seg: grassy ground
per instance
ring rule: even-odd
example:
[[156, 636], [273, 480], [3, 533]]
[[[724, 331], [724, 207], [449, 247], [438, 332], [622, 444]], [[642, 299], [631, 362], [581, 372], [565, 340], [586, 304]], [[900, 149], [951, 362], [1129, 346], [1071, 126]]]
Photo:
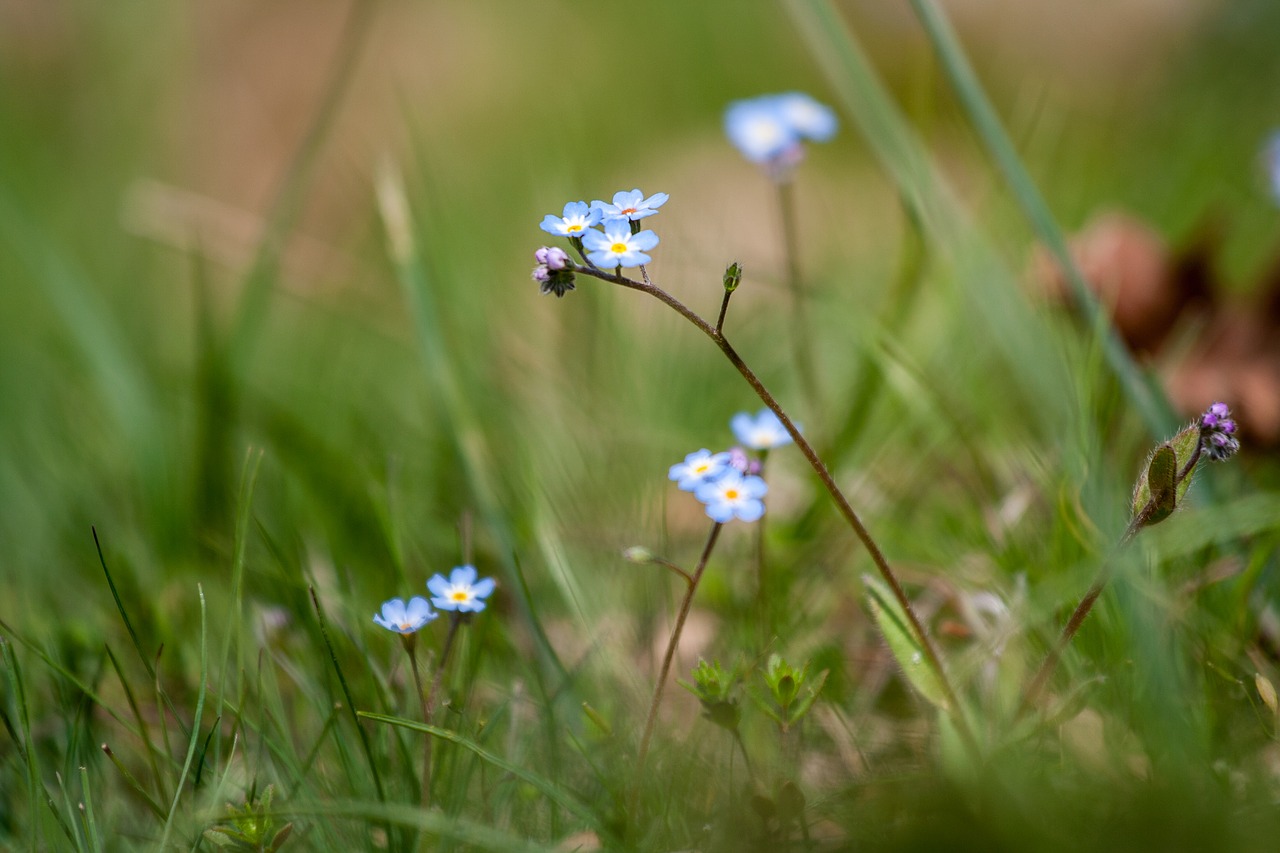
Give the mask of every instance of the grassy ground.
[[[1115, 560], [1116, 576], [1062, 661], [1038, 713], [1015, 719], [1029, 677], [1130, 520], [1132, 484], [1149, 450], [1179, 423], [1134, 397], [1099, 329], [1040, 299], [1023, 275], [1032, 245], [1056, 235], [1022, 211], [1032, 186], [1069, 231], [1100, 207], [1123, 205], [1177, 243], [1210, 217], [1223, 224], [1220, 288], [1243, 300], [1275, 247], [1277, 211], [1257, 170], [1257, 148], [1277, 119], [1276, 11], [1263, 0], [1148, 18], [1119, 3], [1108, 20], [1065, 23], [1023, 12], [956, 20], [1019, 156], [1015, 165], [975, 129], [909, 4], [888, 12], [854, 3], [832, 27], [822, 3], [763, 4], [748, 15], [719, 4], [488, 3], [0, 4], [0, 682], [0, 847], [42, 850], [216, 849], [206, 832], [270, 790], [271, 831], [293, 824], [282, 849], [1103, 849], [1272, 849], [1277, 827], [1278, 722], [1254, 675], [1276, 682], [1277, 469], [1264, 449], [1198, 472], [1186, 506]], [[649, 274], [701, 315], [714, 318], [728, 261], [746, 264], [725, 332], [822, 453], [937, 639], [978, 746], [973, 753], [872, 619], [864, 579], [875, 567], [793, 446], [771, 453], [765, 521], [726, 525], [695, 601], [672, 676], [687, 682], [700, 656], [736, 670], [742, 741], [704, 719], [694, 696], [670, 684], [643, 773], [636, 766], [641, 730], [683, 585], [676, 574], [620, 556], [637, 545], [691, 570], [709, 531], [701, 505], [666, 479], [667, 467], [698, 447], [727, 448], [730, 416], [761, 404], [706, 337], [648, 296], [582, 277], [566, 299], [542, 298], [528, 277], [543, 215], [632, 186], [669, 193]], [[732, 99], [798, 88], [838, 107], [842, 128], [798, 169], [794, 188], [808, 321], [795, 335], [774, 189], [722, 139], [721, 110]], [[386, 598], [424, 594], [426, 579], [469, 560], [499, 583], [489, 607], [460, 629], [435, 697], [431, 783], [424, 795], [422, 702], [400, 641], [370, 620]], [[809, 713], [784, 731], [769, 718], [763, 674], [772, 653], [827, 677]], [[448, 633], [448, 616], [418, 633], [417, 660], [429, 686]], [[796, 346], [812, 347], [816, 392], [796, 370]]]

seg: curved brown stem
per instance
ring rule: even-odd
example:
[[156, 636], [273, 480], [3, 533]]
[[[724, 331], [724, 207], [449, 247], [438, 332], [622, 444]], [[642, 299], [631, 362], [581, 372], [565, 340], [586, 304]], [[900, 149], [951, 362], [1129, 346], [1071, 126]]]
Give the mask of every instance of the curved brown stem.
[[693, 598], [723, 524], [718, 522], [713, 525], [694, 573], [688, 580], [686, 592], [684, 597], [666, 649], [647, 717], [637, 756], [637, 784], [643, 773], [659, 707], [674, 656], [685, 622], [690, 611]]
[[907, 617], [913, 633], [919, 641], [930, 668], [935, 672], [944, 691], [959, 733], [973, 756], [980, 759], [981, 752], [934, 644], [919, 619], [899, 580], [876, 543], [818, 455], [774, 397], [726, 339], [723, 334], [669, 293], [653, 284], [633, 280], [617, 274], [575, 265], [575, 272], [646, 293], [672, 308], [711, 339], [752, 388], [764, 404], [776, 415], [831, 496], [838, 510], [869, 554], [878, 571]]

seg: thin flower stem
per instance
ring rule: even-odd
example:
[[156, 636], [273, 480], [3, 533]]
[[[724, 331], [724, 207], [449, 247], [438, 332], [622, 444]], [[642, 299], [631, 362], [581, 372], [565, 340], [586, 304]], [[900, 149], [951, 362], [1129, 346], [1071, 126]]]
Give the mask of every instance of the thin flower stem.
[[764, 404], [776, 415], [831, 496], [838, 510], [869, 554], [878, 571], [907, 617], [913, 634], [918, 639], [929, 666], [937, 675], [951, 709], [957, 729], [973, 757], [981, 760], [981, 750], [966, 719], [961, 705], [932, 640], [925, 630], [900, 582], [878, 546], [816, 452], [777, 401], [723, 335], [676, 298], [658, 286], [576, 265], [575, 272], [649, 294], [673, 309], [710, 338], [744, 378]]
[[[423, 689], [416, 656], [416, 635], [405, 635], [404, 642], [412, 672], [415, 687], [419, 700], [424, 723], [431, 724], [429, 699]], [[423, 808], [427, 808], [430, 804], [430, 788], [433, 738], [429, 736], [424, 738], [423, 759], [423, 766], [421, 780], [421, 803]]]
[[715, 327], [717, 334], [722, 333], [723, 327], [725, 321], [730, 300], [734, 291], [726, 289], [723, 298]]
[[447, 634], [439, 663], [433, 676], [431, 687], [426, 699], [426, 710], [428, 718], [426, 722], [430, 725], [435, 709], [435, 698], [439, 689], [454, 643], [457, 634], [463, 618], [461, 613], [454, 611], [451, 615], [451, 624]]
[[473, 549], [472, 518], [470, 510], [465, 510], [459, 520], [459, 534], [464, 565], [473, 565]]
[[652, 564], [661, 566], [677, 574], [684, 580], [687, 585], [692, 585], [694, 581], [692, 576], [682, 568], [675, 564], [662, 558], [653, 557], [648, 561]]
[[801, 386], [813, 405], [820, 408], [821, 402], [812, 350], [812, 340], [807, 321], [807, 294], [804, 286], [799, 264], [800, 256], [793, 183], [788, 179], [776, 180], [787, 280], [792, 302], [792, 343]]
[[[1094, 581], [1069, 618], [1054, 646], [1046, 656], [1029, 685], [1014, 719], [1020, 719], [1035, 703], [1049, 678], [1055, 670], [1062, 653], [1071, 642], [1108, 583], [1113, 571], [1112, 567], [1116, 554], [1128, 545], [1147, 524], [1156, 508], [1156, 502], [1153, 497], [1133, 518], [1120, 539], [1113, 554], [1105, 560]], [[1187, 462], [1176, 474], [1175, 488], [1182, 483], [1194, 468], [1200, 458], [1202, 443], [1198, 441]]]
[[713, 526], [696, 568], [688, 585], [675, 623], [670, 636], [653, 695], [637, 755], [637, 788], [643, 773], [657, 714], [676, 649], [698, 585], [723, 525], [717, 521]]
[[[1106, 558], [1093, 583], [1062, 628], [1062, 632], [1044, 659], [1024, 694], [1015, 719], [1019, 719], [1031, 709], [1055, 669], [1064, 649], [1069, 646], [1085, 619], [1093, 609], [1111, 577], [1111, 567], [1120, 551], [1131, 542], [1151, 519], [1152, 512], [1156, 512], [1156, 501], [1154, 497], [1133, 517], [1110, 556]], [[1174, 479], [1174, 489], [1178, 488], [1196, 467], [1203, 442], [1197, 442], [1196, 447]]]

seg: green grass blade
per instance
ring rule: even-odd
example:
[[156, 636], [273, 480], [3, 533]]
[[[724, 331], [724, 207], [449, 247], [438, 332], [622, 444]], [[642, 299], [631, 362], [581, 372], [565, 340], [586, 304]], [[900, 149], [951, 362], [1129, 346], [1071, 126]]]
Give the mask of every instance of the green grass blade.
[[973, 222], [973, 217], [933, 163], [926, 148], [891, 97], [863, 49], [828, 2], [821, 0], [789, 0], [787, 8], [839, 97], [853, 117], [868, 144], [912, 210], [918, 211], [924, 231], [942, 263], [938, 266], [949, 270], [970, 310], [992, 340], [1015, 387], [1031, 404], [1041, 429], [1052, 435], [1076, 419], [1077, 408], [1070, 394], [1061, 393], [1075, 384], [1043, 324], [1029, 305], [1016, 276]]
[[374, 782], [376, 792], [380, 802], [385, 802], [385, 792], [378, 763], [374, 757], [368, 734], [360, 722], [359, 714], [356, 709], [356, 704], [329, 636], [326, 620], [314, 586], [311, 586], [310, 593], [320, 626], [322, 636], [338, 679], [346, 704], [358, 734], [367, 763]]
[[247, 275], [230, 340], [229, 351], [236, 377], [241, 377], [265, 321], [287, 236], [297, 221], [323, 145], [331, 129], [357, 67], [378, 4], [372, 0], [355, 0], [350, 6], [337, 56], [325, 88], [323, 98], [297, 152], [293, 156], [271, 209], [255, 258]]
[[[217, 694], [221, 717], [233, 641], [236, 649], [237, 661], [235, 667], [237, 683], [242, 669], [239, 659], [243, 653], [243, 581], [246, 549], [252, 512], [252, 500], [264, 451], [251, 449], [246, 453], [239, 492], [231, 576], [232, 603], [224, 638]], [[242, 701], [242, 692], [237, 684], [237, 702]]]
[[359, 711], [359, 717], [421, 732], [457, 745], [473, 753], [482, 760], [518, 778], [536, 788], [567, 811], [597, 830], [603, 830], [604, 826], [599, 816], [573, 794], [561, 787], [488, 751], [475, 742], [452, 731], [423, 723], [396, 717]]
[[1071, 255], [1065, 238], [1046, 202], [1028, 173], [947, 19], [934, 0], [911, 0], [912, 5], [942, 64], [943, 69], [990, 156], [1007, 182], [1025, 216], [1066, 275], [1077, 309], [1100, 338], [1106, 361], [1153, 437], [1160, 438], [1177, 427], [1177, 418], [1163, 392], [1139, 369], [1113, 327]]
[[83, 795], [84, 815], [84, 822], [87, 842], [91, 851], [98, 853], [104, 849], [99, 833], [89, 780], [87, 767], [81, 766], [79, 770], [81, 789]]
[[67, 790], [65, 782], [60, 772], [54, 773], [63, 801], [63, 805], [66, 812], [67, 825], [71, 827], [71, 839], [77, 851], [85, 851], [85, 842], [80, 829], [80, 823], [76, 815], [76, 809]]
[[[377, 189], [380, 210], [388, 238], [389, 250], [410, 313], [424, 368], [424, 379], [431, 387], [434, 398], [442, 401], [470, 488], [486, 527], [498, 543], [509, 578], [517, 579], [520, 572], [508, 555], [516, 554], [515, 538], [501, 506], [491, 448], [487, 445], [481, 423], [468, 399], [459, 388], [459, 369], [444, 343], [447, 339], [430, 275], [415, 238], [415, 226], [401, 178], [392, 166], [385, 166], [379, 177]], [[565, 679], [567, 671], [539, 625], [527, 590], [518, 582], [514, 585], [522, 614], [534, 632], [540, 654]], [[544, 537], [540, 539], [546, 563], [567, 602], [581, 601], [582, 595], [571, 574], [555, 570], [561, 563]]]
[[138, 726], [138, 733], [144, 745], [149, 765], [161, 799], [168, 799], [160, 787], [162, 780], [157, 759], [158, 752], [152, 739], [150, 729], [141, 713], [133, 690], [125, 676], [119, 663], [108, 643], [105, 648], [108, 659], [114, 670], [125, 694], [126, 701]]
[[862, 581], [867, 590], [867, 599], [877, 623], [893, 655], [906, 679], [925, 699], [938, 708], [949, 713], [959, 713], [959, 709], [950, 709], [947, 694], [936, 673], [926, 662], [924, 653], [917, 638], [900, 606], [885, 584], [879, 580], [864, 574]]
[[539, 844], [522, 837], [462, 818], [447, 815], [404, 804], [332, 800], [318, 802], [293, 802], [272, 812], [273, 817], [283, 819], [306, 817], [316, 817], [326, 821], [347, 820], [366, 822], [378, 822], [422, 831], [442, 839], [463, 845], [468, 849], [523, 853], [553, 853], [569, 849], [563, 846]]
[[187, 751], [183, 767], [176, 784], [173, 799], [165, 823], [159, 847], [164, 848], [172, 831], [174, 819], [186, 779], [191, 767], [199, 741], [199, 729], [206, 697], [206, 687], [208, 676], [208, 655], [206, 605], [202, 586], [197, 585], [201, 614], [200, 637], [200, 666], [199, 673], [200, 683]]
[[183, 731], [184, 736], [189, 735], [190, 732], [167, 693], [160, 686], [155, 666], [145, 653], [131, 621], [107, 564], [99, 538], [95, 527], [91, 527], [97, 553], [115, 603], [136, 651], [163, 701]]
[[166, 812], [160, 804], [142, 784], [128, 769], [107, 744], [103, 742], [101, 749], [125, 780], [139, 795], [152, 813], [162, 824], [167, 818]]

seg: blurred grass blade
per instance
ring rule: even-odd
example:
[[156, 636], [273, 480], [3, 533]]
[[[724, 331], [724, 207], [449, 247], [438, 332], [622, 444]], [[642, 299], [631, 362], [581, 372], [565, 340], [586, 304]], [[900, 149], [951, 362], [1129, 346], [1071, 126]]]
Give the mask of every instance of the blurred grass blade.
[[27, 707], [24, 683], [12, 643], [0, 637], [0, 646], [15, 707], [18, 727], [15, 742], [20, 751], [26, 773], [30, 825], [29, 830], [32, 834], [32, 849], [38, 848], [42, 837], [37, 792], [37, 787], [44, 798], [48, 800], [48, 794], [40, 780], [40, 774], [36, 763], [37, 759], [30, 735], [30, 721]]
[[81, 765], [79, 772], [81, 787], [83, 798], [85, 827], [88, 844], [91, 850], [100, 853], [104, 848], [98, 829], [89, 780], [87, 767]]
[[346, 707], [355, 725], [374, 784], [379, 801], [385, 801], [385, 792], [378, 764], [374, 757], [367, 733], [360, 722], [354, 699], [329, 636], [326, 618], [313, 585], [309, 590], [321, 631], [322, 637], [334, 668], [346, 703]]
[[[509, 579], [518, 581], [512, 584], [524, 618], [534, 632], [540, 653], [565, 680], [568, 672], [544, 633], [524, 584], [518, 582], [519, 571], [512, 557], [518, 550], [499, 497], [491, 452], [479, 420], [466, 396], [459, 389], [460, 372], [447, 347], [443, 324], [427, 268], [414, 236], [416, 230], [400, 174], [389, 161], [379, 169], [376, 189], [390, 253], [410, 312], [427, 382], [434, 398], [442, 402], [441, 410], [446, 414], [470, 488], [486, 527], [498, 543]], [[576, 581], [566, 572], [556, 570], [562, 565], [547, 538], [538, 536], [545, 563], [566, 599], [575, 604], [583, 598]]]
[[167, 819], [167, 815], [163, 808], [142, 784], [128, 769], [107, 744], [103, 742], [101, 749], [124, 779], [139, 795], [152, 813], [162, 823]]
[[95, 527], [91, 527], [97, 553], [115, 603], [139, 657], [162, 700], [182, 729], [184, 736], [189, 735], [190, 731], [168, 695], [161, 687], [155, 665], [146, 655], [131, 621], [107, 564], [101, 544]]
[[237, 702], [242, 700], [239, 682], [241, 670], [240, 659], [243, 654], [243, 583], [245, 556], [252, 512], [252, 500], [263, 455], [263, 450], [251, 448], [247, 451], [242, 471], [234, 539], [234, 550], [231, 569], [232, 603], [224, 638], [217, 694], [220, 709], [225, 703], [224, 697], [233, 639], [237, 658], [235, 667], [237, 686]]
[[452, 731], [434, 726], [396, 717], [359, 711], [359, 717], [421, 732], [457, 745], [469, 750], [482, 760], [530, 784], [566, 810], [597, 830], [603, 829], [603, 822], [590, 808], [567, 790], [488, 751], [474, 742]]
[[1072, 257], [1063, 234], [1048, 206], [1024, 166], [946, 17], [934, 0], [910, 0], [912, 5], [942, 64], [943, 70], [990, 156], [1007, 182], [1023, 213], [1065, 274], [1071, 289], [1076, 308], [1099, 337], [1108, 366], [1119, 381], [1130, 403], [1140, 414], [1153, 438], [1165, 435], [1176, 427], [1177, 419], [1162, 391], [1138, 367], [1115, 331]]
[[903, 674], [911, 685], [929, 702], [943, 711], [951, 712], [947, 698], [947, 693], [933, 668], [928, 665], [925, 655], [900, 606], [886, 585], [880, 580], [869, 575], [863, 575], [862, 580], [867, 590], [868, 602], [877, 623]]
[[831, 84], [862, 131], [862, 135], [896, 185], [909, 208], [918, 212], [924, 231], [941, 260], [939, 271], [949, 270], [975, 319], [986, 327], [985, 331], [1002, 356], [1003, 366], [1043, 431], [1053, 435], [1078, 418], [1072, 390], [1076, 385], [1044, 324], [1031, 308], [1012, 271], [973, 222], [972, 217], [933, 164], [928, 151], [889, 94], [864, 51], [828, 2], [821, 0], [788, 0], [787, 7]]
[[[12, 696], [16, 707], [19, 729], [15, 730], [6, 713], [4, 719], [5, 727], [19, 751], [20, 758], [27, 772], [31, 826], [30, 830], [37, 842], [42, 834], [41, 830], [39, 805], [41, 798], [66, 836], [74, 842], [71, 828], [67, 825], [42, 780], [32, 739], [25, 684], [13, 646], [6, 638], [0, 637], [0, 657], [4, 662]], [[33, 844], [32, 850], [38, 848], [39, 844]]]
[[[529, 840], [523, 835], [517, 835], [463, 818], [404, 804], [332, 800], [320, 802], [291, 802], [271, 812], [272, 816], [278, 818], [315, 817], [327, 822], [345, 819], [394, 825], [424, 831], [442, 841], [447, 840], [463, 845], [465, 849], [489, 850], [501, 853], [556, 853], [577, 848], [560, 845], [544, 845]], [[436, 849], [425, 844], [421, 849]]]
[[279, 273], [280, 261], [286, 239], [296, 222], [322, 146], [331, 128], [352, 79], [378, 4], [372, 0], [351, 0], [337, 56], [315, 115], [290, 163], [274, 201], [256, 254], [245, 281], [230, 339], [229, 351], [236, 377], [242, 378], [267, 315], [273, 288]]
[[80, 828], [80, 822], [77, 818], [76, 809], [68, 792], [62, 774], [56, 770], [54, 774], [63, 800], [63, 805], [66, 812], [67, 825], [71, 828], [71, 839], [77, 851], [84, 852], [86, 843]]
[[174, 818], [183, 792], [184, 785], [200, 740], [199, 732], [206, 695], [206, 686], [208, 682], [208, 654], [206, 604], [202, 586], [198, 584], [197, 588], [200, 606], [200, 651], [199, 686], [186, 757], [176, 784], [172, 801], [165, 823], [159, 847], [164, 848], [172, 831]]

